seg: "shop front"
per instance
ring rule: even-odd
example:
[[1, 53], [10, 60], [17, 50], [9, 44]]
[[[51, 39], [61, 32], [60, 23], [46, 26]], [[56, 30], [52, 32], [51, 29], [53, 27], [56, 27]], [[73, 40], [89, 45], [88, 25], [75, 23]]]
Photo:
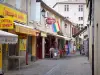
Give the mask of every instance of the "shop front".
[[49, 51], [52, 46], [54, 47], [55, 46], [56, 38], [55, 36], [48, 34], [46, 38], [45, 39], [45, 58], [50, 58], [50, 51]]
[[[8, 59], [8, 63], [7, 63], [7, 66], [6, 69], [14, 69], [17, 68], [20, 69], [20, 67], [22, 64], [29, 64], [29, 61], [32, 61], [33, 59], [35, 59], [36, 56], [36, 37], [37, 35], [36, 35], [39, 31], [35, 30], [32, 29], [31, 27], [27, 26], [27, 14], [25, 12], [13, 8], [14, 8], [5, 4], [0, 3], [0, 15], [2, 18], [8, 18], [9, 17], [9, 19], [8, 20], [3, 20], [4, 24], [0, 25], [0, 27], [1, 29], [6, 29], [7, 32], [10, 32], [10, 33], [17, 34], [18, 35], [18, 43], [17, 43], [13, 45], [13, 44], [10, 44], [10, 45], [4, 45], [3, 48], [7, 48], [5, 49], [7, 51], [3, 52], [4, 53], [4, 56], [7, 56], [7, 59]], [[13, 23], [12, 24], [5, 23], [5, 21], [10, 22], [11, 21], [12, 22], [10, 19], [11, 18], [13, 20]], [[8, 21], [8, 20], [10, 20], [10, 21]], [[12, 25], [13, 24], [13, 26]], [[0, 23], [1, 24], [1, 23]], [[12, 27], [11, 27], [12, 26]], [[8, 53], [7, 53], [8, 52]]]
[[[10, 55], [9, 59], [14, 60], [12, 59], [18, 59], [13, 62], [18, 61], [15, 63], [20, 65], [10, 66], [10, 70], [11, 69], [18, 67], [20, 70], [20, 66], [23, 64], [24, 66], [26, 64], [27, 65], [31, 62], [35, 60], [36, 56], [36, 37], [38, 32], [39, 34], [39, 31], [35, 30], [34, 30], [31, 28], [27, 26], [23, 26], [17, 23], [13, 23], [15, 24], [15, 29], [13, 30], [9, 30], [9, 32], [14, 33], [16, 33], [18, 36], [18, 44], [16, 45], [17, 47], [15, 52], [17, 53], [15, 54], [11, 54], [11, 57]], [[11, 52], [11, 49], [13, 52], [14, 48], [11, 46], [9, 46]], [[15, 55], [15, 58], [12, 56], [13, 55]]]
[[0, 74], [1, 74], [6, 71], [7, 66], [8, 68], [7, 60], [8, 56], [8, 52], [9, 52], [7, 48], [9, 43], [10, 46], [11, 44], [14, 45], [17, 43], [18, 39], [18, 35], [17, 35], [10, 33], [0, 30]]
[[64, 56], [65, 54], [65, 48], [64, 47], [66, 44], [67, 39], [68, 41], [71, 40], [70, 38], [56, 34], [52, 33], [48, 33], [48, 34], [45, 40], [45, 57], [48, 58], [50, 57], [50, 50], [49, 52], [50, 47], [56, 47], [59, 51], [61, 56]]
[[40, 32], [39, 36], [37, 36], [37, 46], [36, 44], [37, 49], [36, 53], [37, 55], [37, 59], [41, 59], [45, 58], [45, 39], [47, 36], [46, 32], [42, 32], [41, 30], [41, 34]]

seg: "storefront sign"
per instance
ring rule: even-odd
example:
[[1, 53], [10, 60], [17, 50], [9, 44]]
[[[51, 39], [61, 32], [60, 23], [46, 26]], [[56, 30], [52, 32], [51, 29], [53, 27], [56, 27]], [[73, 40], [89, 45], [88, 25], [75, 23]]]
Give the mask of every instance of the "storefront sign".
[[13, 29], [14, 28], [13, 23], [13, 19], [11, 18], [0, 18], [0, 29]]
[[55, 23], [57, 21], [53, 18], [47, 18], [46, 21], [47, 24], [51, 24], [50, 25]]
[[46, 37], [47, 37], [47, 34], [43, 32], [41, 32], [41, 36]]
[[36, 33], [39, 32], [39, 31], [31, 29], [32, 28], [21, 27], [23, 26], [17, 26], [16, 24], [15, 29], [15, 31], [21, 33], [30, 35], [37, 36]]
[[1, 4], [0, 5], [0, 15], [5, 16], [12, 16], [14, 21], [22, 22], [23, 23], [27, 23], [27, 15], [24, 13], [16, 10], [5, 5]]
[[20, 44], [19, 43], [20, 47], [19, 45], [20, 50], [26, 50], [26, 39], [21, 39], [19, 40]]

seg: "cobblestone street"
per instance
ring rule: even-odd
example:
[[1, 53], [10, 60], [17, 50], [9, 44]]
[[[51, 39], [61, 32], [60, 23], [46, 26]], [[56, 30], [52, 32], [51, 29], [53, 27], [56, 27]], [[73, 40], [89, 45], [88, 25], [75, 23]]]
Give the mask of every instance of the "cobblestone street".
[[87, 57], [83, 56], [75, 55], [70, 55], [65, 58], [62, 58], [57, 60], [51, 59], [47, 59], [39, 60], [34, 63], [32, 63], [34, 64], [25, 69], [21, 69], [20, 71], [16, 71], [5, 73], [5, 75], [92, 75], [91, 72], [90, 64], [89, 63]]

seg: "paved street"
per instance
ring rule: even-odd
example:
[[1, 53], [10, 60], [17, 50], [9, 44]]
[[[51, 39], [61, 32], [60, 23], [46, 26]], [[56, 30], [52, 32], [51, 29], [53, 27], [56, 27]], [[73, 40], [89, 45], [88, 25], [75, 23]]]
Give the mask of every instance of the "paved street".
[[70, 55], [68, 56], [65, 58], [64, 58], [57, 60], [51, 59], [47, 59], [39, 60], [32, 65], [25, 69], [21, 69], [20, 71], [15, 71], [4, 74], [7, 75], [92, 75], [91, 72], [90, 65], [87, 59], [88, 58], [84, 56], [74, 55]]

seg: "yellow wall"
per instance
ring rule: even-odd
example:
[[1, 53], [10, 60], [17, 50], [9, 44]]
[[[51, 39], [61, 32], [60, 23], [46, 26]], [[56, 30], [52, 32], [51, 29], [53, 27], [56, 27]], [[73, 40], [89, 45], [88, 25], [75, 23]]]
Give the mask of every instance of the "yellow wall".
[[36, 56], [36, 36], [33, 36], [32, 39], [32, 56]]

